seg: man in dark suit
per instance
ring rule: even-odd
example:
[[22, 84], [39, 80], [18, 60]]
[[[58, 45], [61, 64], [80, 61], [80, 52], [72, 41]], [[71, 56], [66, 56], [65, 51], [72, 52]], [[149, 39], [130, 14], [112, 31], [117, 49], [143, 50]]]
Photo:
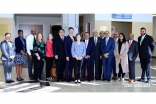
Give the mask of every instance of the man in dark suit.
[[66, 56], [65, 58], [64, 42], [65, 36], [64, 38], [64, 33], [65, 33], [64, 29], [60, 29], [59, 32], [59, 36], [55, 38], [54, 43], [54, 51], [56, 63], [57, 80], [59, 81], [63, 81], [64, 80], [63, 75], [63, 73], [65, 69], [65, 65], [66, 59], [65, 60]]
[[73, 60], [71, 52], [72, 41], [73, 43], [74, 41], [75, 40], [73, 36], [74, 30], [74, 28], [73, 27], [69, 27], [68, 30], [69, 35], [65, 38], [64, 43], [65, 52], [66, 58], [65, 73], [65, 77], [67, 82], [71, 82], [69, 81], [73, 80], [72, 75], [73, 64]]
[[[102, 74], [102, 53], [100, 49], [100, 63], [99, 61], [100, 72], [99, 72], [101, 76]], [[100, 31], [100, 33], [99, 34], [101, 39], [100, 43], [100, 45], [103, 38], [104, 40], [105, 34], [104, 36], [104, 31]]]
[[135, 61], [137, 57], [138, 53], [138, 44], [134, 39], [133, 41], [134, 37], [134, 35], [135, 34], [131, 33], [129, 35], [129, 41], [128, 39], [129, 47], [128, 55], [129, 69], [129, 82], [132, 83], [135, 81]]
[[85, 80], [85, 73], [86, 65], [87, 65], [88, 79], [88, 81], [91, 81], [91, 71], [93, 67], [92, 68], [92, 63], [94, 56], [94, 41], [91, 41], [89, 38], [89, 34], [90, 33], [86, 32], [85, 32], [84, 36], [85, 34], [85, 38], [84, 42], [86, 46], [86, 55], [83, 60], [81, 71], [82, 81]]
[[114, 55], [114, 53], [115, 43], [113, 38], [109, 37], [109, 33], [110, 35], [109, 31], [105, 31], [105, 37], [101, 42], [101, 46], [100, 46], [102, 53], [103, 57], [102, 55], [103, 70], [103, 74], [104, 72], [103, 77], [103, 82], [105, 80], [110, 81], [111, 80], [112, 70], [112, 62]]
[[95, 63], [95, 79], [97, 80], [101, 80], [101, 72], [100, 74], [101, 71], [99, 66], [100, 62], [100, 51], [101, 53], [100, 46], [100, 42], [101, 40], [99, 36], [98, 38], [98, 32], [95, 28], [93, 31], [93, 37], [90, 38], [91, 41], [94, 41], [95, 48], [94, 49], [94, 56], [93, 65], [92, 63], [93, 70], [91, 71], [92, 79], [94, 79], [94, 61]]
[[139, 52], [139, 56], [142, 70], [142, 74], [140, 79], [136, 80], [139, 81], [140, 81], [144, 82], [145, 80], [145, 73], [147, 77], [147, 79], [146, 83], [150, 83], [151, 81], [151, 74], [150, 63], [150, 59], [152, 56], [152, 52], [154, 51], [155, 45], [153, 37], [152, 37], [149, 35], [147, 35], [146, 30], [144, 27], [140, 29], [141, 34], [142, 35], [138, 37]]

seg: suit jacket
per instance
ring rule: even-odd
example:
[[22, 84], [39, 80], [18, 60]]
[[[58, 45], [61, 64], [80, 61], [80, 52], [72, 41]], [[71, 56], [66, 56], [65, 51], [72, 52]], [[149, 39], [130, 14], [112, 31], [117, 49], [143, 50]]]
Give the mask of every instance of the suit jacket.
[[[94, 57], [94, 52], [95, 48], [94, 50], [95, 47], [94, 42], [89, 39], [87, 48], [86, 49], [86, 55], [89, 55], [90, 56], [89, 60], [90, 58], [92, 60]], [[85, 43], [85, 40], [83, 40], [84, 42]], [[85, 45], [86, 45], [87, 44], [85, 44]]]
[[[61, 58], [65, 58], [66, 56], [65, 55], [64, 42], [64, 41], [63, 42], [60, 36], [59, 36], [55, 38], [54, 41], [54, 54], [59, 56], [57, 57], [60, 59]], [[64, 40], [65, 40], [66, 37], [64, 37]]]
[[[66, 57], [72, 58], [71, 50], [72, 42], [72, 41], [69, 35], [64, 39], [64, 45], [65, 53]], [[74, 38], [73, 36], [74, 40], [76, 39]]]
[[120, 54], [119, 53], [118, 49], [119, 51], [118, 46], [118, 42], [116, 42], [115, 47], [114, 53], [115, 57], [116, 55], [120, 56], [119, 55], [123, 54], [123, 55], [122, 59], [120, 60], [116, 58], [116, 71], [118, 74], [119, 70], [119, 64], [121, 60], [121, 65], [122, 67], [123, 73], [128, 72], [129, 72], [128, 65], [128, 53], [127, 55], [129, 48], [128, 50], [128, 46], [129, 46], [127, 41], [124, 43], [122, 43], [121, 50], [120, 49]]
[[1, 42], [1, 52], [2, 50], [1, 60], [7, 60], [11, 61], [10, 56], [15, 56], [15, 47], [14, 43], [10, 41], [10, 42], [12, 45], [12, 46], [11, 48], [6, 40], [5, 40]]
[[141, 45], [140, 47], [141, 36], [138, 37], [139, 53], [139, 58], [144, 59], [151, 58], [152, 57], [152, 53], [154, 50], [155, 46], [154, 39], [150, 36], [146, 34], [146, 35], [143, 40]]
[[15, 38], [15, 44], [16, 50], [15, 48], [16, 53], [21, 53], [21, 50], [23, 50], [24, 52], [23, 47], [24, 47], [25, 47], [25, 52], [27, 52], [26, 47], [26, 41], [23, 37], [24, 43], [25, 41], [25, 46], [24, 46], [23, 45], [22, 41], [21, 41], [20, 37], [16, 37], [18, 38]]
[[[138, 53], [138, 42], [137, 42], [134, 40], [133, 40], [130, 47], [129, 48], [128, 55], [128, 59], [131, 61], [135, 61], [137, 57]], [[127, 42], [129, 43], [129, 39]]]
[[[101, 52], [100, 47], [101, 38], [99, 37], [98, 37], [96, 46], [94, 42], [94, 44], [94, 48], [95, 46], [94, 51], [94, 58], [96, 58], [100, 59]], [[95, 42], [94, 41], [94, 37], [92, 37], [91, 36], [90, 41]]]
[[103, 55], [106, 53], [110, 54], [108, 56], [108, 58], [113, 58], [114, 57], [114, 53], [115, 43], [113, 38], [109, 37], [109, 39], [107, 43], [107, 47], [106, 44], [106, 40], [105, 42], [106, 38], [102, 39], [101, 43], [101, 47], [102, 57], [105, 57]]

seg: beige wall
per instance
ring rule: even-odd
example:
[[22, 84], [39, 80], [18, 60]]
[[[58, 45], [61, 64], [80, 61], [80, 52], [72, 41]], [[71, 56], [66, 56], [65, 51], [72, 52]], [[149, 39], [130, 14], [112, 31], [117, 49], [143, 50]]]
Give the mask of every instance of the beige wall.
[[[5, 32], [10, 32], [11, 34], [11, 39], [13, 42], [14, 38], [13, 40], [14, 35], [13, 26], [13, 18], [0, 18], [0, 24], [7, 24], [8, 26], [8, 31]], [[2, 34], [1, 36], [0, 34], [0, 42], [2, 42], [4, 40], [5, 36], [4, 35], [6, 34]], [[0, 52], [0, 58], [1, 56], [1, 50]], [[0, 62], [1, 64], [1, 59]]]
[[107, 30], [111, 32], [111, 21], [107, 21], [99, 20], [95, 20], [95, 30], [96, 28], [99, 32], [100, 30], [100, 26], [107, 26]]
[[153, 36], [155, 43], [156, 41], [156, 17], [153, 17]]
[[140, 36], [140, 29], [141, 27], [145, 27], [146, 29], [147, 34], [152, 36], [153, 34], [153, 23], [149, 22], [133, 22], [132, 25], [132, 31], [134, 35], [134, 40], [138, 41], [138, 37]]
[[128, 34], [130, 33], [129, 30], [130, 32], [129, 28], [130, 24], [129, 26], [130, 22], [111, 22], [112, 24], [111, 25], [115, 27], [115, 31], [117, 31], [119, 33], [124, 33], [126, 37], [127, 40], [128, 38]]

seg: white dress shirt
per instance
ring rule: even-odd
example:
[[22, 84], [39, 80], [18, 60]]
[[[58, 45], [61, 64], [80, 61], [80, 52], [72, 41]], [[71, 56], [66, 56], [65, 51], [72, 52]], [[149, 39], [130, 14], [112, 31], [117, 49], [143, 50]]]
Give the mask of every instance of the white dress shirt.
[[133, 40], [129, 40], [129, 43], [132, 44]]
[[142, 42], [144, 39], [146, 35], [146, 34], [142, 36], [141, 37], [140, 46], [142, 43]]
[[88, 41], [90, 41], [85, 39], [85, 45], [87, 49], [88, 43]]
[[9, 40], [6, 40], [9, 45], [9, 47], [12, 47], [12, 45]]
[[106, 40], [106, 47], [108, 42], [109, 38], [109, 37], [107, 37]]
[[27, 52], [30, 56], [31, 55], [31, 51], [29, 50], [33, 50], [34, 36], [36, 39], [36, 34], [35, 36], [31, 34], [32, 35], [28, 35], [26, 39], [26, 44]]
[[118, 39], [119, 38], [114, 38], [117, 43]]

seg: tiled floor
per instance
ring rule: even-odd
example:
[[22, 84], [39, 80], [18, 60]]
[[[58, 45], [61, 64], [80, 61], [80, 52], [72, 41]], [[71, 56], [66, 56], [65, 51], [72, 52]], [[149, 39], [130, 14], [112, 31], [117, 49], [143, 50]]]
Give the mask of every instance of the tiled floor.
[[[29, 81], [27, 73], [27, 68], [24, 68], [23, 71], [23, 78], [26, 80], [23, 82], [17, 82], [10, 84], [6, 84], [4, 81], [3, 69], [1, 65], [0, 66], [0, 92], [20, 92], [25, 93], [40, 92], [44, 93], [53, 92], [156, 92], [156, 59], [152, 59], [151, 71], [152, 79], [152, 83], [150, 84], [146, 84], [143, 82], [137, 82], [137, 80], [134, 84], [130, 84], [128, 81], [123, 82], [125, 83], [117, 82], [112, 80], [111, 82], [103, 81], [93, 81], [91, 82], [85, 81], [80, 84], [76, 84], [73, 82], [68, 83], [66, 82], [47, 82], [43, 81], [42, 83], [38, 83], [31, 81]], [[140, 65], [137, 61], [136, 64], [136, 77], [139, 78], [140, 78], [141, 70]], [[16, 75], [15, 66], [13, 69], [12, 75], [12, 79], [14, 79], [15, 81]], [[128, 78], [128, 74], [126, 74], [126, 78]]]

